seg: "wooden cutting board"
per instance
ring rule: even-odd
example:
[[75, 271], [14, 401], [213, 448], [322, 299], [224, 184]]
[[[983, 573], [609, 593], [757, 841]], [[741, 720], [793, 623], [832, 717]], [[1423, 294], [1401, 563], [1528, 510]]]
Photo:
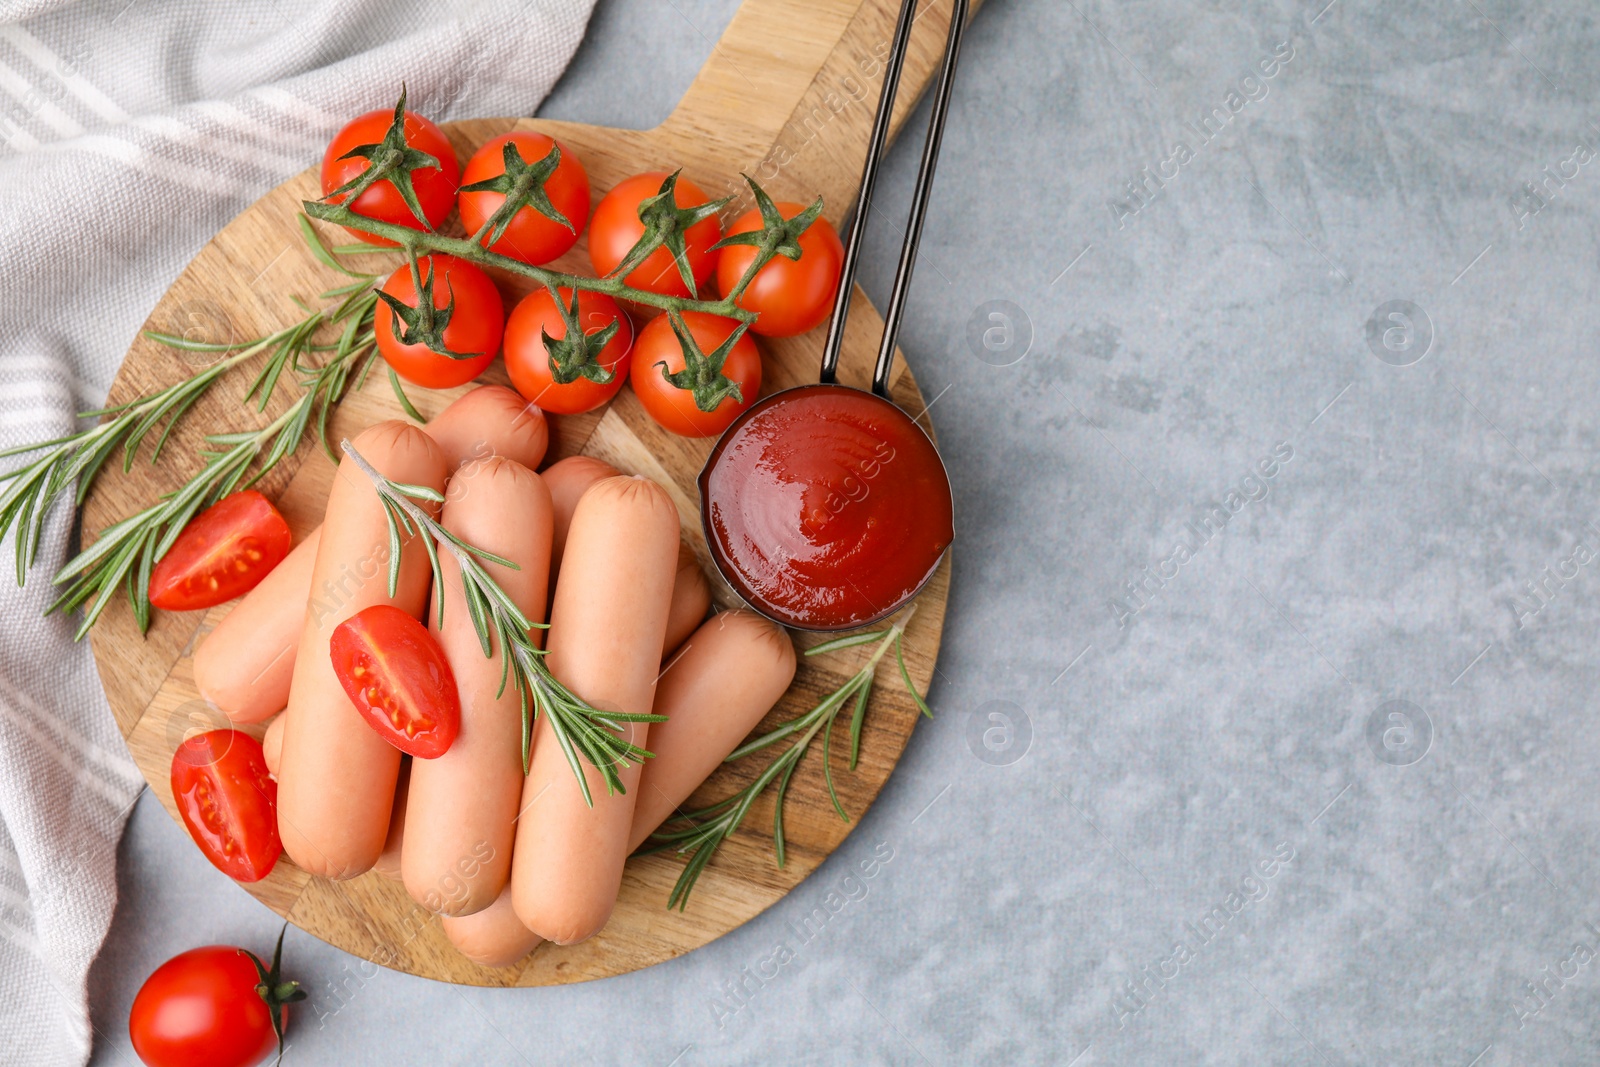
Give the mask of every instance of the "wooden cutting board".
[[[484, 140], [513, 128], [536, 129], [566, 141], [588, 167], [596, 197], [635, 172], [678, 168], [714, 197], [738, 191], [740, 172], [752, 174], [776, 199], [809, 201], [821, 192], [836, 226], [853, 201], [898, 6], [896, 0], [747, 0], [675, 113], [656, 130], [632, 131], [530, 119], [474, 119], [445, 126], [463, 161]], [[614, 916], [600, 936], [574, 947], [541, 946], [516, 966], [494, 970], [469, 963], [452, 948], [436, 920], [394, 883], [373, 873], [341, 884], [309, 876], [284, 857], [266, 880], [244, 888], [296, 926], [364, 959], [441, 981], [498, 986], [560, 984], [629, 972], [692, 950], [759, 914], [812, 872], [852, 830], [827, 803], [818, 753], [809, 755], [794, 779], [786, 809], [788, 864], [779, 870], [773, 857], [771, 800], [759, 804], [701, 877], [685, 913], [665, 909], [682, 861], [669, 854], [630, 861]], [[319, 194], [314, 166], [268, 194], [224, 228], [193, 260], [149, 317], [145, 328], [214, 342], [266, 336], [301, 317], [290, 297], [307, 299], [344, 281], [310, 256], [296, 231], [300, 202]], [[227, 725], [193, 688], [192, 652], [230, 606], [203, 615], [158, 613], [147, 636], [139, 634], [127, 605], [119, 602], [94, 629], [92, 641], [107, 696], [132, 753], [154, 792], [176, 819], [169, 781], [171, 755], [186, 734]], [[711, 443], [673, 437], [651, 423], [629, 389], [602, 412], [553, 421], [551, 460], [582, 452], [658, 481], [674, 495], [687, 536], [712, 575], [700, 533], [696, 479]], [[85, 537], [142, 507], [189, 476], [202, 435], [263, 425], [288, 404], [281, 396], [261, 415], [236, 402], [249, 376], [237, 371], [184, 419], [158, 468], [140, 462], [131, 475], [105, 474], [85, 506]], [[916, 708], [891, 662], [881, 672], [869, 710], [858, 771], [834, 769], [845, 810], [859, 820], [892, 771], [917, 720]], [[308, 444], [263, 483], [300, 537], [320, 522], [334, 467], [318, 448]], [[193, 374], [203, 356], [178, 353], [140, 337], [131, 348], [110, 394], [113, 405]], [[949, 559], [923, 593], [904, 644], [917, 688], [927, 690], [940, 641], [949, 576]], [[950, 0], [933, 0], [918, 19], [896, 116], [897, 130], [942, 57]], [[803, 712], [858, 669], [867, 652], [857, 648], [803, 663], [794, 683], [766, 725]], [[763, 393], [815, 380], [824, 331], [763, 344], [766, 377]], [[352, 435], [377, 420], [404, 417], [381, 372], [339, 407], [330, 439]], [[883, 323], [865, 296], [856, 296], [840, 379], [865, 388]], [[751, 779], [755, 767], [738, 764], [719, 770], [696, 795], [695, 805], [729, 794]], [[923, 397], [901, 359], [892, 396], [908, 413], [924, 412]], [[410, 392], [428, 418], [465, 390]], [[590, 270], [582, 241], [558, 266], [578, 273]], [[522, 279], [499, 276], [509, 306], [528, 289]], [[372, 255], [367, 268], [388, 271], [398, 260]], [[498, 363], [483, 381], [507, 382]], [[735, 602], [724, 587], [718, 603]]]

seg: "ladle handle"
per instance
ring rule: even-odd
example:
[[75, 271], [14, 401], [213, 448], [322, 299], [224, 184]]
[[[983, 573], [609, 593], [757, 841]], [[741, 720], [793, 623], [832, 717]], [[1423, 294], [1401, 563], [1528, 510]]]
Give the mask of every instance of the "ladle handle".
[[[895, 348], [924, 225], [969, 11], [969, 0], [954, 0], [945, 56], [935, 96], [932, 115], [914, 192], [912, 209], [885, 319], [885, 328], [873, 378], [872, 392], [887, 398]], [[893, 113], [895, 101], [919, 0], [903, 0], [865, 161], [858, 204], [848, 240], [835, 307], [829, 329], [819, 376], [823, 383], [835, 382], [861, 250], [872, 207], [872, 200]]]
[[[886, 398], [897, 342], [922, 235], [953, 89], [954, 79], [967, 20], [968, 0], [955, 0], [944, 62], [934, 100], [932, 115], [919, 170], [907, 232], [885, 317], [885, 327], [873, 378], [873, 392]], [[858, 214], [856, 229], [861, 227], [862, 219]]]

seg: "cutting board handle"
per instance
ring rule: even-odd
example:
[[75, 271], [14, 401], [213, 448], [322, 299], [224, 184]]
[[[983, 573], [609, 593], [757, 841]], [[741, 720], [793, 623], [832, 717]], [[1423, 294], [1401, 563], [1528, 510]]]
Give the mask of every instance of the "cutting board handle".
[[[833, 217], [838, 218], [854, 200], [862, 160], [900, 5], [899, 0], [746, 0], [663, 130], [685, 137], [711, 136], [736, 146], [740, 166], [776, 196], [809, 199], [822, 192]], [[951, 0], [927, 0], [917, 17], [890, 136], [894, 135], [930, 81], [944, 50]]]

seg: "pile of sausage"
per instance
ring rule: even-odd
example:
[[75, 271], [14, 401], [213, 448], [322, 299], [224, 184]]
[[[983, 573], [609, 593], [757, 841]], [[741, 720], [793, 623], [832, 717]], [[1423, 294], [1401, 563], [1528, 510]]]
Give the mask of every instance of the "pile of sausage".
[[[311, 874], [347, 880], [373, 869], [402, 881], [411, 898], [441, 916], [448, 938], [472, 960], [493, 966], [513, 964], [542, 940], [571, 945], [603, 928], [615, 904], [625, 860], [743, 739], [786, 691], [796, 670], [793, 646], [783, 630], [747, 611], [725, 611], [706, 618], [711, 594], [693, 555], [681, 544], [677, 509], [663, 488], [587, 457], [569, 457], [536, 474], [549, 442], [544, 415], [509, 389], [485, 385], [459, 399], [425, 427], [390, 421], [366, 429], [351, 444], [390, 481], [432, 487], [446, 498], [433, 512], [444, 527], [471, 545], [513, 561], [519, 568], [485, 567], [531, 621], [550, 623], [534, 633], [553, 675], [595, 709], [666, 715], [666, 722], [629, 724], [627, 738], [655, 756], [619, 771], [626, 793], [609, 794], [597, 769], [583, 764], [594, 806], [589, 808], [548, 721], [536, 725], [529, 774], [522, 775], [520, 699], [510, 684], [501, 695], [499, 648], [486, 658], [468, 613], [455, 560], [441, 551], [442, 583], [434, 585], [423, 544], [406, 541], [394, 597], [388, 594], [388, 526], [372, 482], [347, 459], [339, 466], [321, 529], [313, 532], [220, 622], [195, 651], [194, 677], [201, 694], [239, 724], [269, 722], [264, 739], [267, 766], [278, 781], [278, 827], [288, 857]], [[406, 758], [360, 717], [333, 672], [329, 635], [351, 615], [377, 604], [391, 604], [427, 623], [445, 652], [461, 698], [461, 730], [447, 752], [435, 759]]]

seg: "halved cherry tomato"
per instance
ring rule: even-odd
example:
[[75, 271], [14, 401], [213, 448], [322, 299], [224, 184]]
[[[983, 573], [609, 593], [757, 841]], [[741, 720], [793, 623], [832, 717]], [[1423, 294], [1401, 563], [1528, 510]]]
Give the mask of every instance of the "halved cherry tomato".
[[[522, 396], [545, 411], [556, 414], [575, 414], [590, 411], [606, 402], [620, 390], [629, 372], [628, 356], [635, 341], [631, 318], [608, 295], [584, 291], [578, 295], [578, 316], [586, 335], [592, 335], [617, 322], [620, 328], [596, 357], [600, 366], [614, 372], [613, 380], [603, 385], [581, 376], [569, 383], [557, 384], [552, 377], [549, 353], [542, 342], [545, 333], [557, 341], [567, 337], [567, 325], [548, 289], [541, 288], [529, 294], [515, 306], [506, 324], [505, 363], [512, 383]], [[561, 288], [561, 300], [569, 306], [573, 290]]]
[[[741, 337], [728, 354], [722, 370], [724, 375], [741, 386], [742, 402], [726, 396], [711, 413], [700, 411], [690, 390], [678, 388], [663, 377], [663, 368], [656, 364], [665, 363], [667, 372], [674, 373], [684, 370], [685, 360], [681, 346], [666, 315], [658, 316], [644, 327], [634, 348], [631, 373], [633, 388], [649, 415], [665, 429], [686, 437], [709, 437], [720, 433], [758, 398], [762, 377], [761, 354], [748, 333]], [[682, 312], [682, 318], [704, 353], [710, 354], [731, 335], [738, 324], [735, 320], [698, 312]]]
[[277, 784], [267, 770], [261, 744], [251, 736], [238, 730], [220, 729], [198, 734], [183, 741], [175, 752], [171, 768], [172, 794], [186, 828], [212, 864], [239, 882], [256, 882], [269, 875], [282, 851], [276, 812]]
[[[407, 146], [434, 157], [440, 164], [439, 168], [425, 167], [412, 171], [411, 179], [418, 203], [422, 207], [429, 228], [438, 228], [454, 208], [460, 170], [451, 142], [434, 122], [407, 110], [404, 122], [404, 139]], [[372, 163], [365, 157], [340, 158], [355, 148], [382, 143], [393, 122], [393, 110], [376, 110], [360, 115], [335, 134], [324, 155], [321, 170], [321, 186], [324, 197], [366, 171]], [[424, 228], [391, 181], [383, 178], [362, 192], [350, 206], [354, 212], [367, 217], [416, 229]], [[395, 242], [346, 227], [349, 232], [362, 241], [386, 247], [397, 247]]]
[[336, 675], [355, 708], [378, 733], [402, 752], [430, 760], [446, 753], [460, 730], [461, 709], [455, 679], [439, 643], [419, 620], [391, 604], [369, 606], [338, 626], [330, 639], [330, 650]]
[[[463, 187], [505, 174], [504, 145], [514, 144], [524, 164], [532, 166], [540, 162], [559, 144], [562, 160], [543, 185], [552, 206], [572, 223], [570, 229], [529, 206], [522, 207], [512, 218], [501, 238], [490, 245], [483, 241], [492, 251], [532, 264], [546, 264], [571, 249], [587, 224], [590, 212], [590, 186], [584, 165], [568, 146], [539, 133], [518, 131], [489, 140], [471, 157], [462, 175]], [[504, 192], [461, 192], [459, 196], [460, 218], [469, 235], [475, 234], [506, 200]]]
[[[763, 336], [782, 337], [808, 332], [826, 320], [834, 305], [845, 250], [835, 228], [826, 219], [818, 217], [799, 238], [801, 257], [796, 261], [780, 255], [767, 262], [741, 296], [739, 306], [760, 315], [750, 330]], [[717, 268], [719, 290], [725, 295], [732, 292], [756, 258], [755, 247], [734, 244], [721, 250]], [[727, 231], [729, 235], [762, 230], [763, 220], [759, 210], [752, 210], [735, 221]], [[785, 219], [792, 219], [806, 210], [802, 204], [780, 202], [775, 205]]]
[[[257, 990], [262, 978], [255, 959], [243, 949], [219, 944], [185, 951], [159, 966], [146, 980], [134, 998], [129, 1019], [129, 1033], [135, 1053], [148, 1067], [255, 1067], [273, 1053], [278, 1043], [271, 1018], [275, 1010], [286, 1027], [288, 1001], [305, 997], [296, 983], [278, 982], [265, 996]], [[278, 958], [270, 970], [263, 965], [269, 979], [277, 978]]]
[[[394, 310], [381, 299], [376, 310], [375, 326], [379, 351], [391, 367], [405, 380], [427, 388], [450, 388], [473, 380], [490, 365], [501, 347], [505, 316], [499, 291], [486, 274], [476, 266], [448, 255], [419, 256], [418, 269], [425, 288], [431, 285], [434, 308], [453, 308], [439, 338], [446, 349], [467, 356], [458, 360], [429, 348], [423, 339], [406, 330], [407, 341], [401, 340]], [[402, 266], [386, 280], [381, 290], [413, 309], [420, 305], [408, 264]]]
[[164, 610], [181, 611], [205, 609], [238, 597], [254, 588], [291, 551], [292, 533], [282, 515], [261, 492], [247, 490], [230, 494], [193, 518], [152, 570], [148, 592], [151, 604]]
[[[646, 230], [638, 215], [640, 203], [657, 195], [668, 173], [652, 172], [627, 179], [611, 190], [595, 209], [589, 237], [589, 256], [597, 275], [603, 278], [620, 264]], [[628, 286], [664, 295], [689, 297], [672, 252], [663, 247], [657, 249], [625, 278]], [[711, 250], [721, 236], [720, 224], [714, 216], [700, 221], [685, 232], [686, 260], [698, 287], [703, 287], [715, 268], [717, 253]], [[678, 207], [695, 207], [711, 200], [696, 184], [681, 176], [676, 181], [673, 200]]]

